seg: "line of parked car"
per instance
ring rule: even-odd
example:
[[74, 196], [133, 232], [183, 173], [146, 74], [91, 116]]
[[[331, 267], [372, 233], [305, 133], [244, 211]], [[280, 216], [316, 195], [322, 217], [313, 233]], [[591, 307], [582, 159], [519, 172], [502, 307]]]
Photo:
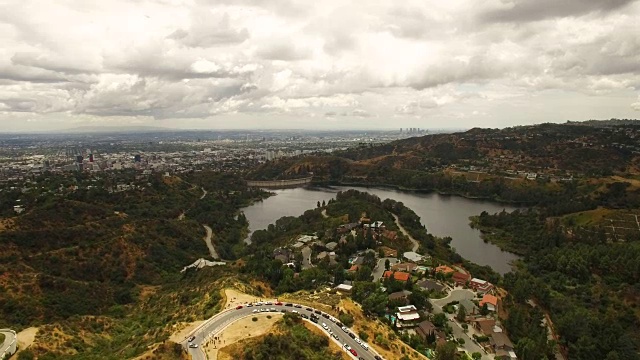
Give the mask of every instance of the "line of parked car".
[[[335, 318], [328, 314], [316, 309], [309, 307], [304, 308], [312, 315], [301, 314], [295, 309], [291, 310], [292, 313], [298, 313], [301, 317], [309, 320], [317, 324], [319, 320], [320, 316], [334, 323], [342, 329], [345, 334], [352, 338], [357, 343], [366, 351], [369, 351], [369, 345], [359, 339], [345, 326]], [[248, 307], [267, 306], [271, 305], [298, 308], [303, 308], [303, 305], [288, 303], [284, 304], [281, 302], [258, 302], [254, 303], [249, 303], [244, 306]], [[274, 307], [269, 308], [257, 308], [253, 310], [253, 313], [271, 312], [280, 312], [285, 313], [289, 311], [283, 308], [278, 310]], [[325, 322], [322, 322], [321, 325], [324, 330], [328, 332], [330, 336], [340, 342], [339, 336], [329, 328]], [[357, 351], [349, 346], [348, 344], [344, 343], [343, 348], [354, 356], [358, 356]], [[373, 357], [377, 360], [383, 360], [378, 354]], [[242, 309], [243, 305], [239, 305], [235, 309]], [[365, 360], [361, 356], [359, 359]]]

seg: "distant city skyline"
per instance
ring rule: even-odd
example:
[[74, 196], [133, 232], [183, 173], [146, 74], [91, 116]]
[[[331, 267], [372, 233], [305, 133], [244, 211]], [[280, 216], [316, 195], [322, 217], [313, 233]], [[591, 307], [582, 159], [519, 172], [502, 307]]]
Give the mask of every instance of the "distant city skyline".
[[0, 132], [62, 131], [79, 127], [128, 127], [147, 126], [180, 129], [288, 129], [343, 130], [419, 128], [438, 129], [498, 128], [542, 123], [640, 117], [640, 0], [523, 0], [381, 1], [374, 4], [353, 1], [243, 0], [238, 1], [174, 0], [88, 2], [76, 0], [57, 2], [10, 0], [0, 5]]

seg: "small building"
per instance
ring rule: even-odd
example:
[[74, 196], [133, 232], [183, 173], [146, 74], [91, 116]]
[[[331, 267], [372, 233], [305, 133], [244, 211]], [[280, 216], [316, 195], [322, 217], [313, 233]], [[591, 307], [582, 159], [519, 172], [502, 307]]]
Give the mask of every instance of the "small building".
[[331, 251], [334, 251], [335, 249], [338, 245], [336, 242], [330, 242], [326, 244], [325, 247], [326, 248]]
[[412, 276], [408, 273], [402, 272], [397, 272], [386, 270], [383, 274], [383, 278], [388, 278], [393, 277], [395, 280], [403, 282], [407, 282], [411, 277]]
[[25, 208], [21, 205], [15, 205], [13, 208], [13, 209], [16, 214], [20, 214], [25, 211]]
[[382, 231], [382, 235], [385, 239], [386, 238], [391, 241], [395, 241], [397, 238], [397, 232], [395, 231], [385, 229], [385, 230]]
[[495, 351], [497, 356], [498, 351], [502, 350], [506, 353], [514, 350], [513, 345], [507, 335], [503, 332], [494, 332], [490, 338], [490, 342]]
[[340, 284], [334, 288], [336, 289], [334, 290], [346, 293], [350, 293], [352, 290], [353, 286], [351, 285], [344, 284]]
[[279, 260], [284, 264], [286, 264], [290, 262], [292, 258], [291, 257], [291, 253], [289, 249], [284, 248], [280, 247], [273, 250], [273, 258]]
[[360, 267], [361, 266], [356, 264], [354, 265], [353, 265], [346, 271], [351, 272], [356, 272]]
[[485, 294], [482, 299], [479, 303], [479, 306], [482, 307], [486, 304], [487, 304], [487, 309], [494, 312], [497, 311], [498, 304], [498, 300], [496, 296], [488, 294]]
[[476, 278], [472, 278], [469, 283], [469, 286], [474, 289], [474, 291], [482, 293], [486, 293], [492, 290], [495, 287], [490, 282]]

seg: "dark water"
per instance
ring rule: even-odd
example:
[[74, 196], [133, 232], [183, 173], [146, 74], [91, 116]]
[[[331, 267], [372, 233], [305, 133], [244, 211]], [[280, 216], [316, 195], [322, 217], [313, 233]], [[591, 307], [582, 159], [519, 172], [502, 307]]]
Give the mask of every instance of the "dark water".
[[415, 211], [429, 232], [437, 236], [449, 236], [453, 239], [451, 244], [462, 257], [481, 265], [489, 265], [496, 271], [503, 274], [511, 269], [510, 262], [518, 258], [515, 254], [500, 250], [497, 246], [484, 242], [480, 237], [480, 232], [469, 227], [469, 216], [478, 215], [483, 211], [491, 213], [499, 212], [504, 209], [509, 212], [517, 208], [488, 201], [471, 199], [455, 196], [440, 195], [435, 193], [425, 194], [420, 193], [380, 188], [341, 187], [331, 188], [301, 188], [274, 190], [277, 195], [243, 209], [246, 216], [249, 221], [249, 228], [251, 232], [256, 230], [263, 229], [283, 216], [299, 216], [305, 211], [316, 207], [318, 201], [327, 201], [335, 196], [338, 191], [345, 190], [352, 188], [374, 194], [383, 199], [390, 198], [403, 203], [408, 207]]

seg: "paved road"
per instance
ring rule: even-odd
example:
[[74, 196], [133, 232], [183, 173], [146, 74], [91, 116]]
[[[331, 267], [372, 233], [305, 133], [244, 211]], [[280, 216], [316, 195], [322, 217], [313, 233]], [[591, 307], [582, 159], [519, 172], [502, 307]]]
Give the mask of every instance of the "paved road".
[[[471, 353], [476, 352], [483, 353], [482, 360], [491, 360], [494, 358], [490, 355], [485, 353], [483, 349], [479, 345], [474, 342], [472, 337], [465, 333], [460, 324], [455, 319], [455, 314], [446, 314], [452, 329], [454, 337], [457, 339], [461, 338], [465, 340], [465, 344], [460, 347]], [[466, 289], [453, 289], [447, 297], [440, 299], [436, 299], [430, 300], [433, 305], [433, 313], [439, 313], [443, 312], [442, 307], [453, 301], [460, 301], [464, 299], [472, 300], [475, 296], [475, 293]]]
[[409, 238], [413, 245], [411, 250], [416, 253], [419, 247], [419, 242], [408, 233], [404, 227], [400, 224], [398, 216], [392, 213], [391, 213], [394, 218], [395, 222], [399, 229], [405, 236]]
[[385, 267], [385, 260], [389, 260], [391, 266], [400, 262], [396, 258], [390, 257], [386, 257], [388, 258], [380, 258], [377, 263], [372, 273], [374, 282], [378, 281], [386, 270]]
[[312, 267], [311, 258], [312, 251], [310, 247], [306, 246], [301, 249], [302, 257], [303, 257], [302, 264], [302, 269], [307, 269]]
[[[9, 352], [15, 340], [15, 335], [14, 333], [10, 331], [0, 330], [0, 334], [1, 332], [5, 337], [4, 341], [0, 348], [0, 359], [4, 353], [7, 352], [7, 354], [13, 354]], [[15, 347], [14, 350], [15, 352]]]
[[[180, 343], [187, 349], [193, 360], [205, 360], [206, 356], [201, 348], [201, 345], [216, 335], [233, 322], [245, 317], [249, 317], [254, 315], [254, 310], [261, 309], [274, 309], [278, 312], [285, 308], [288, 312], [295, 310], [302, 314], [309, 316], [312, 312], [308, 311], [306, 307], [297, 308], [280, 305], [268, 305], [263, 306], [244, 307], [241, 309], [233, 309], [224, 311], [211, 318], [192, 333], [195, 338], [192, 342], [199, 345], [199, 348], [189, 348], [187, 338]], [[330, 337], [333, 341], [337, 343], [342, 347], [345, 343], [354, 349], [357, 353], [359, 357], [350, 356], [353, 358], [361, 357], [367, 360], [374, 360], [374, 355], [376, 354], [372, 348], [367, 351], [343, 331], [343, 330], [330, 320], [320, 316], [317, 326], [322, 327], [322, 323], [325, 323], [329, 329], [338, 336], [338, 340]], [[328, 330], [322, 330], [325, 331], [329, 337]], [[348, 330], [353, 333], [350, 329]]]
[[219, 256], [216, 251], [212, 243], [212, 229], [207, 225], [203, 224], [203, 228], [204, 227], [206, 231], [206, 235], [204, 239], [205, 242], [209, 250], [210, 254], [213, 259], [219, 259]]

